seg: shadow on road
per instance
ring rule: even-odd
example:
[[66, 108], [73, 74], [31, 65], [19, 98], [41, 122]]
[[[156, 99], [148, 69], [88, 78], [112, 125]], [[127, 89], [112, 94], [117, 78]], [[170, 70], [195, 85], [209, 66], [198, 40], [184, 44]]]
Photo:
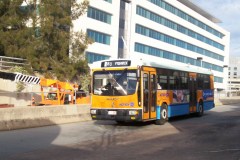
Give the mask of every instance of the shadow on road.
[[[27, 129], [23, 129], [7, 131], [1, 131], [0, 134], [0, 159], [2, 160], [17, 159], [25, 159], [21, 157], [25, 157], [27, 159], [34, 159], [38, 157], [38, 155], [33, 155], [27, 154], [37, 150], [41, 150], [44, 148], [49, 148], [53, 147], [52, 143], [57, 136], [59, 135], [60, 131], [61, 131], [59, 126], [55, 125], [56, 126], [48, 126], [36, 128]], [[53, 122], [46, 122], [49, 123], [53, 124]]]
[[94, 124], [97, 125], [108, 125], [123, 126], [135, 126], [135, 127], [139, 126], [140, 127], [152, 124], [155, 124], [154, 121], [140, 122], [117, 122], [114, 124], [113, 125], [113, 121], [107, 121], [107, 124], [105, 120], [98, 120], [100, 121], [95, 121]]
[[[120, 124], [110, 121], [95, 121], [93, 125], [88, 127], [96, 127], [95, 133], [100, 134], [95, 138], [87, 139], [83, 142], [77, 142], [73, 144], [63, 146], [51, 145], [51, 143], [58, 134], [60, 130], [57, 126], [54, 130], [44, 142], [46, 147], [39, 149], [35, 146], [36, 148], [30, 151], [24, 153], [12, 155], [7, 160], [32, 160], [52, 159], [63, 160], [85, 160], [87, 159], [92, 160], [129, 159], [157, 159], [155, 160], [164, 159], [205, 159], [240, 159], [240, 141], [239, 137], [240, 129], [240, 107], [239, 105], [228, 107], [226, 106], [221, 109], [216, 109], [206, 112], [205, 115], [199, 118], [192, 115], [172, 118], [165, 125], [159, 126], [154, 124], [154, 122], [140, 123], [133, 123]], [[32, 130], [30, 134], [35, 134], [38, 132]], [[24, 139], [30, 143], [31, 140]], [[18, 135], [17, 133], [10, 133]], [[33, 146], [35, 145], [33, 139]], [[47, 132], [47, 128], [44, 130]]]

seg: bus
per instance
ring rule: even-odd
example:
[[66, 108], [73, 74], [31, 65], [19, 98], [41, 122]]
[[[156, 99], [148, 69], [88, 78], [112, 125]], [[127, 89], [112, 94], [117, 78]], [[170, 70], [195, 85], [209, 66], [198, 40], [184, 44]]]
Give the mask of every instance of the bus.
[[115, 60], [106, 60], [94, 62], [91, 67], [92, 75], [92, 99], [90, 111], [91, 117], [94, 120], [114, 120], [119, 123], [124, 122], [138, 122], [155, 121], [157, 125], [164, 124], [171, 117], [195, 113], [198, 116], [202, 116], [204, 112], [215, 107], [214, 100], [214, 81], [212, 72], [209, 70], [189, 65], [183, 66], [178, 66], [164, 62], [156, 62], [144, 60], [128, 59], [117, 59]]

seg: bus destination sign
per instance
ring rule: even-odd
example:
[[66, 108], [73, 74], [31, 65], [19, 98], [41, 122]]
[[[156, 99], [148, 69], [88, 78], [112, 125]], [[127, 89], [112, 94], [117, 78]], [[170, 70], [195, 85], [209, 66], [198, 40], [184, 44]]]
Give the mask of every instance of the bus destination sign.
[[129, 60], [117, 60], [115, 61], [105, 61], [101, 63], [101, 67], [117, 67], [130, 66], [131, 65], [131, 61]]

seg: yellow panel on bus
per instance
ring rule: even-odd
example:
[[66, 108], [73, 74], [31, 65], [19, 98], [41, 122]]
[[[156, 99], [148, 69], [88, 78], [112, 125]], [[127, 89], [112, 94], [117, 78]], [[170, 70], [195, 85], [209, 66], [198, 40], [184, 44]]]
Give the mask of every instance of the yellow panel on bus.
[[164, 103], [167, 103], [168, 105], [172, 103], [173, 101], [173, 91], [171, 90], [158, 90], [157, 93], [157, 106], [161, 106], [163, 102]]

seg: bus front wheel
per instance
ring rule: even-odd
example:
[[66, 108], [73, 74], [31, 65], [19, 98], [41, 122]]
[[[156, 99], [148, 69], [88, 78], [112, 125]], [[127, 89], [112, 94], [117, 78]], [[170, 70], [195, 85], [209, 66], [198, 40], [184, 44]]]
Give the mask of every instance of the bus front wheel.
[[161, 108], [160, 115], [161, 115], [160, 119], [156, 120], [156, 124], [158, 125], [162, 125], [165, 124], [165, 123], [168, 119], [168, 114], [167, 105], [164, 103]]

